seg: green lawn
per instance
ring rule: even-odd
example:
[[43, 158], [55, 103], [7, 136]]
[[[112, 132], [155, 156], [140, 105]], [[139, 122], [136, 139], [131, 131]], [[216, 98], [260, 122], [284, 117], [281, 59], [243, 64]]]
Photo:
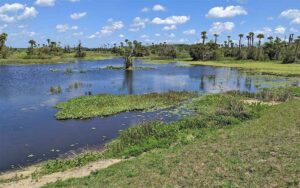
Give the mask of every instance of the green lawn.
[[[121, 162], [110, 167], [93, 173], [87, 177], [59, 182], [50, 184], [45, 187], [299, 187], [300, 183], [300, 99], [293, 99], [293, 100], [274, 106], [269, 107], [261, 112], [260, 118], [255, 118], [238, 125], [232, 126], [227, 126], [217, 129], [204, 129], [201, 137], [194, 139], [189, 139], [189, 142], [178, 144], [171, 144], [169, 147], [152, 150], [128, 161]], [[209, 102], [200, 102], [202, 105], [209, 104]]]
[[281, 62], [273, 61], [264, 62], [252, 61], [247, 61], [229, 60], [225, 60], [223, 61], [185, 61], [185, 63], [188, 63], [194, 65], [207, 65], [211, 66], [228, 67], [241, 68], [247, 70], [264, 73], [269, 74], [279, 75], [288, 76], [300, 76], [300, 64], [282, 64]]

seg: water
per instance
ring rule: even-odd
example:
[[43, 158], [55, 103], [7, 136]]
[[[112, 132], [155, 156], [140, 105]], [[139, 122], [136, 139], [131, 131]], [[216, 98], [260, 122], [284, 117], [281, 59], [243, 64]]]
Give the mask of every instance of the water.
[[[89, 120], [75, 120], [59, 121], [55, 120], [54, 115], [57, 111], [53, 106], [59, 102], [90, 92], [93, 94], [100, 93], [125, 94], [139, 94], [153, 92], [163, 92], [171, 90], [185, 90], [216, 93], [232, 90], [255, 92], [261, 87], [269, 87], [268, 83], [299, 84], [297, 81], [279, 77], [248, 74], [237, 69], [212, 67], [208, 66], [191, 66], [183, 67], [177, 63], [161, 65], [147, 65], [136, 62], [136, 66], [146, 66], [154, 69], [138, 70], [131, 72], [127, 72], [123, 70], [108, 70], [103, 68], [110, 65], [119, 66], [123, 63], [121, 59], [79, 62], [68, 64], [28, 65], [16, 65], [0, 66], [0, 172], [39, 161], [54, 158], [71, 150], [90, 146], [100, 145], [116, 137], [119, 131], [127, 128], [139, 122], [151, 119], [163, 119], [168, 122], [173, 118], [157, 112], [146, 113], [136, 112], [128, 112], [105, 118], [96, 118]], [[62, 94], [50, 94], [50, 86], [62, 86]], [[84, 85], [77, 89], [68, 89], [70, 85], [74, 83], [79, 80]], [[69, 74], [65, 73], [65, 68], [71, 68], [74, 72]]]

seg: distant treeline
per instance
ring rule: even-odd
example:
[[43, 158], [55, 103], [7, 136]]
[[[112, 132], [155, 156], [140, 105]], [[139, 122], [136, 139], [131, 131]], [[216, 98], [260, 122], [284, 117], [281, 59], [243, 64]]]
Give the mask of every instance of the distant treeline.
[[[264, 34], [259, 34], [255, 35], [252, 31], [246, 35], [242, 34], [238, 34], [238, 42], [234, 43], [231, 36], [227, 36], [227, 40], [222, 43], [218, 41], [219, 35], [215, 33], [213, 39], [207, 42], [207, 34], [204, 30], [201, 34], [201, 42], [197, 44], [170, 44], [164, 43], [143, 45], [142, 43], [136, 40], [130, 41], [127, 39], [119, 44], [108, 45], [104, 45], [98, 48], [88, 48], [82, 47], [81, 42], [76, 46], [72, 47], [68, 45], [62, 46], [60, 42], [56, 42], [49, 39], [46, 40], [46, 44], [39, 45], [33, 39], [28, 42], [28, 47], [26, 50], [27, 58], [35, 58], [46, 59], [55, 56], [60, 56], [67, 53], [75, 53], [74, 57], [85, 57], [85, 51], [92, 51], [106, 53], [110, 53], [122, 56], [128, 61], [131, 61], [131, 57], [140, 57], [151, 56], [163, 59], [184, 58], [191, 58], [194, 60], [200, 60], [204, 61], [209, 60], [221, 60], [227, 58], [242, 60], [248, 60], [267, 61], [274, 60], [281, 61], [284, 63], [295, 63], [299, 61], [300, 57], [300, 36], [296, 37], [292, 34], [290, 34], [287, 40], [283, 40], [278, 37], [273, 38], [272, 36], [265, 37]], [[5, 33], [0, 34], [0, 58], [8, 58], [13, 53], [20, 51], [25, 49], [10, 48], [6, 47], [5, 43], [8, 35]], [[245, 45], [242, 41], [246, 39], [247, 43]], [[268, 39], [264, 42], [261, 42], [264, 38]]]

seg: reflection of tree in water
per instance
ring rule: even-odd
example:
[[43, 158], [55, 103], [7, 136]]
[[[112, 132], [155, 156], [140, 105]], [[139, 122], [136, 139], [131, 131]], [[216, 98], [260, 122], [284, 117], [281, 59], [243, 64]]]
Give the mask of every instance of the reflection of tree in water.
[[245, 86], [248, 92], [252, 91], [251, 90], [252, 80], [250, 76], [247, 76], [245, 80]]
[[131, 70], [125, 70], [124, 73], [123, 88], [124, 89], [126, 88], [128, 92], [128, 94], [133, 94], [133, 71]]
[[201, 76], [200, 81], [200, 90], [203, 91], [204, 91], [205, 87], [204, 76]]

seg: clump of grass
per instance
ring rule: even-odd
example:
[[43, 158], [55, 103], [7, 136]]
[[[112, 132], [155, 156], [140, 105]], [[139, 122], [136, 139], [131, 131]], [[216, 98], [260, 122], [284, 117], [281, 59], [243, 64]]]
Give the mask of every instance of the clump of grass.
[[101, 94], [93, 96], [83, 96], [72, 99], [66, 102], [60, 103], [55, 107], [59, 109], [59, 111], [56, 115], [56, 119], [82, 119], [94, 117], [99, 116], [107, 116], [126, 111], [131, 111], [154, 110], [172, 107], [183, 101], [191, 98], [197, 96], [197, 93], [186, 92], [170, 92], [158, 94], [159, 93], [154, 93], [138, 95], [121, 95]]
[[71, 68], [66, 68], [64, 72], [66, 74], [72, 74], [73, 73], [73, 69]]
[[80, 88], [83, 87], [83, 83], [79, 81], [78, 81], [74, 82], [74, 83], [69, 85], [67, 89], [69, 91], [75, 89], [75, 90]]
[[78, 155], [77, 154], [75, 158], [61, 159], [50, 160], [42, 164], [40, 169], [32, 174], [32, 178], [36, 178], [42, 175], [54, 173], [55, 172], [64, 171], [68, 169], [86, 165], [87, 164], [90, 162], [96, 161], [104, 158], [103, 153], [99, 152], [87, 152]]
[[229, 93], [233, 93], [245, 96], [250, 98], [254, 98], [260, 100], [268, 102], [270, 101], [283, 102], [290, 100], [295, 97], [300, 97], [300, 88], [298, 87], [277, 87], [275, 88], [265, 88], [261, 90], [262, 91], [256, 93], [242, 92], [237, 91], [231, 92], [227, 92]]
[[62, 90], [61, 86], [56, 86], [58, 87], [52, 86], [51, 85], [50, 90], [51, 94], [58, 94], [62, 92]]

